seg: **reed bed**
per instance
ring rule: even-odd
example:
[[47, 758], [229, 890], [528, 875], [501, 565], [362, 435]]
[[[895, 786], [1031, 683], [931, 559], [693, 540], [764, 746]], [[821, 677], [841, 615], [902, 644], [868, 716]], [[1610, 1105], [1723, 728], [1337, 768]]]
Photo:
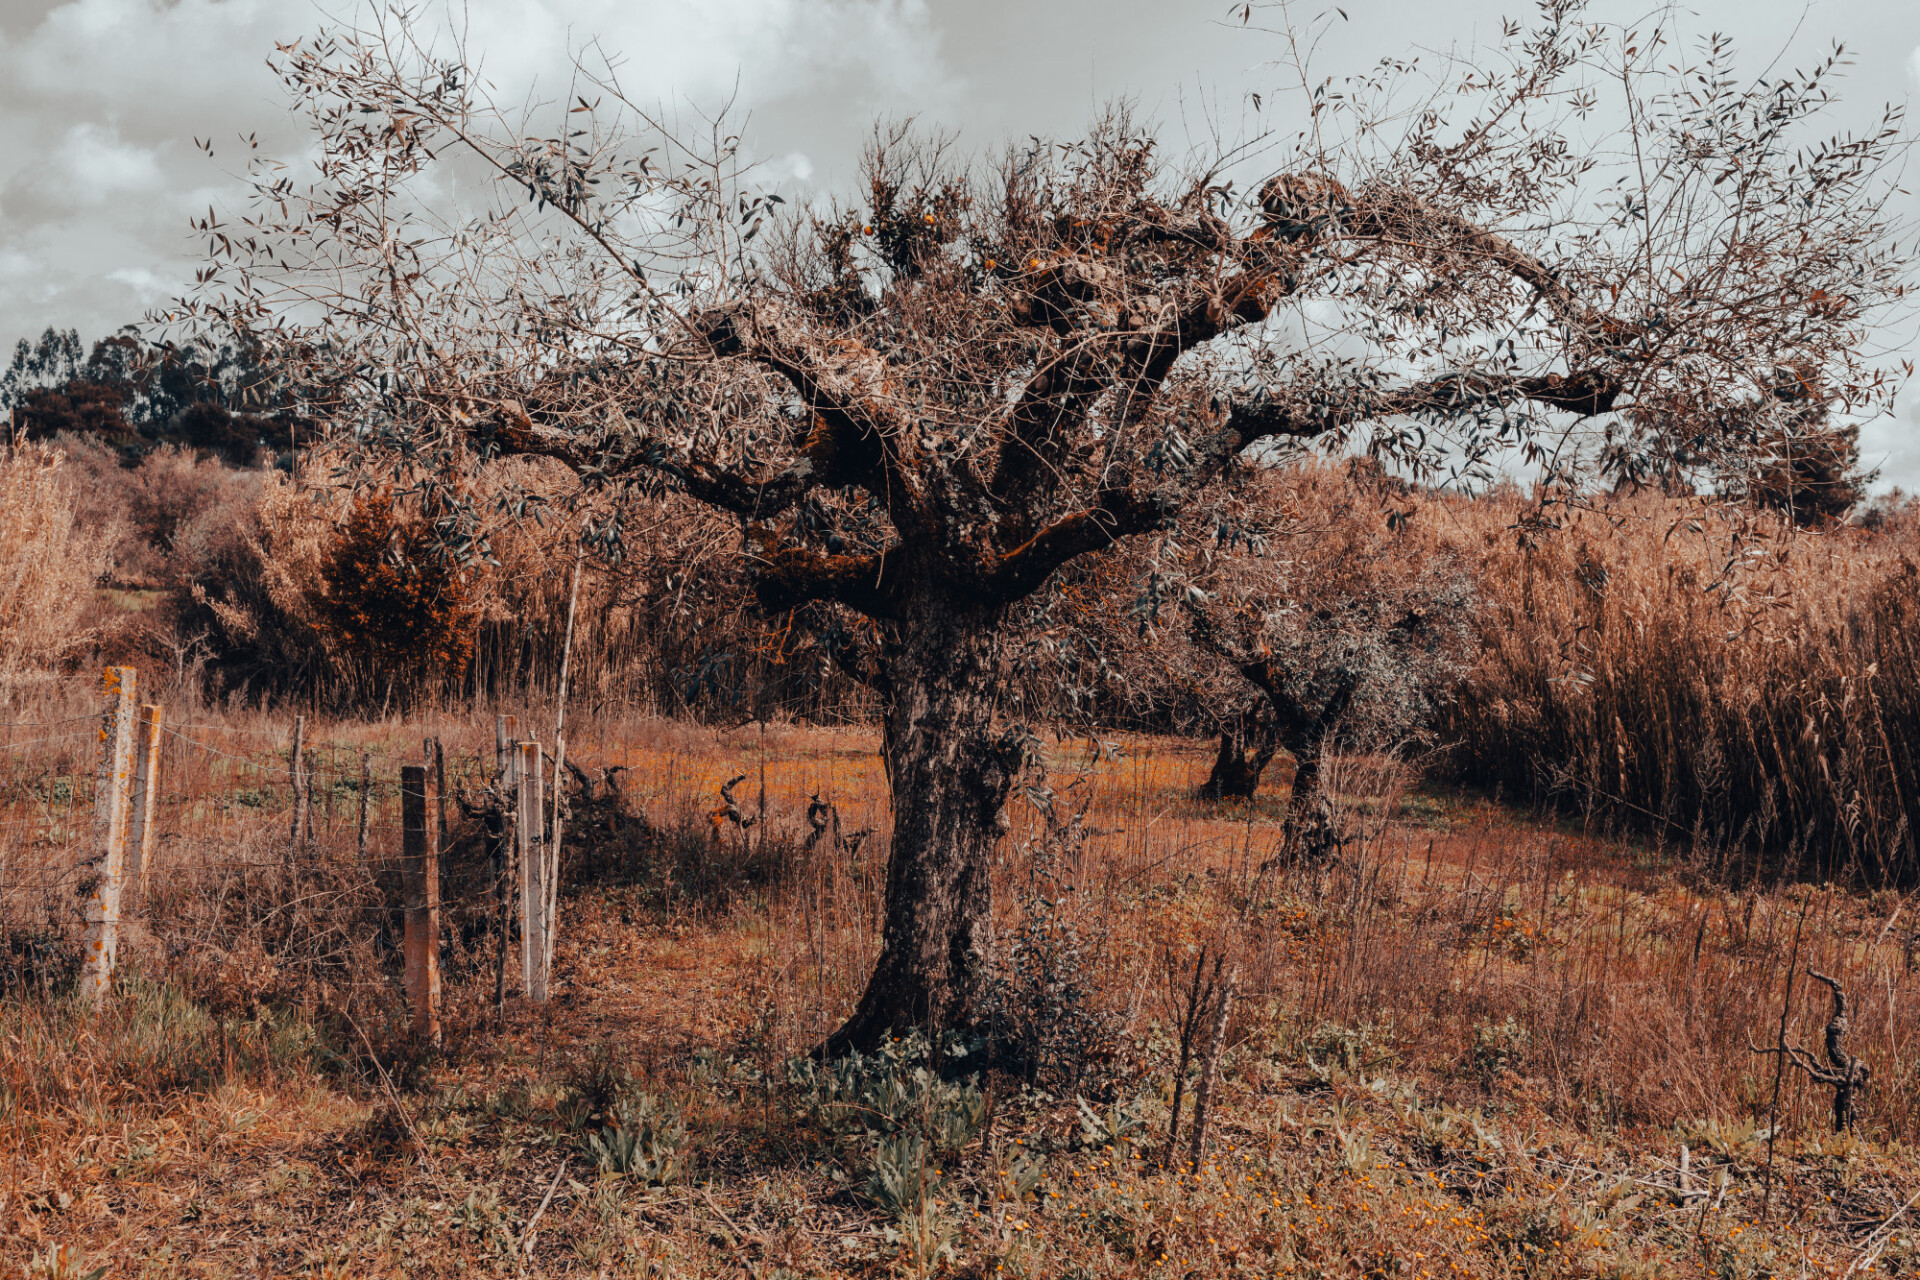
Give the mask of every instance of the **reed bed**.
[[1875, 885], [1910, 885], [1918, 872], [1912, 825], [1920, 739], [1920, 523], [1900, 504], [1863, 525], [1801, 530], [1742, 511], [1653, 496], [1616, 500], [1568, 515], [1561, 530], [1525, 538], [1528, 504], [1511, 497], [1430, 505], [1435, 519], [1481, 550], [1481, 658], [1438, 728], [1453, 776], [1512, 799], [1544, 803], [1614, 829], [1636, 830], [1662, 843], [1690, 845], [1715, 861], [1723, 876], [1853, 876]]

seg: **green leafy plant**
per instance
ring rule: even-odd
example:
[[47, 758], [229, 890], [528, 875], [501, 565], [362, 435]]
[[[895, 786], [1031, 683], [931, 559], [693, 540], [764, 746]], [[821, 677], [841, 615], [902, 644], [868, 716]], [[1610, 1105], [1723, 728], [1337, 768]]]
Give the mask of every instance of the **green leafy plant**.
[[77, 1251], [66, 1245], [54, 1245], [43, 1255], [34, 1255], [26, 1269], [27, 1280], [103, 1280], [109, 1269], [106, 1265], [83, 1271], [85, 1265]]
[[1531, 1044], [1531, 1032], [1510, 1014], [1500, 1024], [1484, 1018], [1474, 1025], [1471, 1052], [1473, 1065], [1483, 1082], [1489, 1086], [1507, 1071], [1514, 1069], [1524, 1058]]
[[[898, 1247], [912, 1275], [927, 1275], [952, 1257], [956, 1228], [944, 1213], [942, 1158], [954, 1155], [978, 1134], [987, 1116], [986, 1098], [972, 1079], [948, 1080], [932, 1067], [929, 1042], [917, 1034], [885, 1043], [874, 1054], [853, 1053], [827, 1064], [806, 1060], [790, 1065], [789, 1079], [804, 1089], [808, 1113], [836, 1142], [852, 1150], [866, 1166], [865, 1194], [894, 1219], [884, 1230], [887, 1241]], [[967, 1047], [956, 1039], [944, 1047], [948, 1061], [967, 1057]]]
[[602, 1173], [634, 1178], [650, 1185], [666, 1185], [679, 1179], [686, 1170], [681, 1153], [687, 1138], [686, 1126], [672, 1108], [649, 1093], [619, 1100], [615, 1105], [612, 1122], [587, 1136], [586, 1150]]
[[1122, 1143], [1138, 1132], [1143, 1132], [1146, 1124], [1145, 1100], [1138, 1098], [1126, 1103], [1117, 1101], [1108, 1105], [1103, 1112], [1095, 1110], [1084, 1097], [1076, 1095], [1079, 1129], [1074, 1139], [1074, 1145], [1088, 1149], [1097, 1149]]

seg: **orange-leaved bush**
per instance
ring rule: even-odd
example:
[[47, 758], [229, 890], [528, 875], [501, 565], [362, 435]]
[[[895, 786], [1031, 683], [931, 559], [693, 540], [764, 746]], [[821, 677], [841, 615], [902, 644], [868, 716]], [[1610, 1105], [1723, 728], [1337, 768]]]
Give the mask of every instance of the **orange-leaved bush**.
[[441, 681], [460, 678], [472, 657], [477, 613], [471, 588], [460, 568], [436, 553], [430, 531], [401, 517], [390, 492], [370, 491], [359, 496], [330, 546], [321, 574], [326, 593], [319, 609], [318, 626], [346, 662], [384, 696], [409, 700]]

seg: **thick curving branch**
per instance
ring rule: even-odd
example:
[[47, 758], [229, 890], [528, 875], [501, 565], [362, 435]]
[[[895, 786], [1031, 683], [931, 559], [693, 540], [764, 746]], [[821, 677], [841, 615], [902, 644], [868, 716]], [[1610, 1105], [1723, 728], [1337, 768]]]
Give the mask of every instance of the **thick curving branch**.
[[1833, 1089], [1833, 1130], [1837, 1133], [1850, 1129], [1856, 1120], [1856, 1096], [1869, 1082], [1872, 1071], [1866, 1062], [1846, 1050], [1844, 1042], [1850, 1030], [1848, 1000], [1841, 982], [1810, 967], [1806, 971], [1809, 977], [1827, 986], [1832, 994], [1833, 1011], [1825, 1030], [1825, 1045], [1830, 1066], [1824, 1067], [1801, 1047], [1787, 1043], [1783, 1033], [1775, 1046], [1765, 1047], [1755, 1046], [1749, 1037], [1749, 1050], [1755, 1054], [1784, 1056], [1814, 1081]]
[[698, 502], [751, 519], [766, 519], [790, 509], [821, 482], [821, 472], [804, 452], [794, 463], [767, 477], [747, 477], [714, 461], [650, 435], [622, 438], [619, 453], [585, 447], [579, 434], [536, 422], [519, 402], [506, 399], [489, 418], [476, 423], [472, 432], [478, 443], [500, 456], [548, 457], [564, 464], [577, 474], [610, 477], [646, 470], [673, 478]]
[[1233, 399], [1225, 424], [1195, 451], [1202, 469], [1219, 466], [1250, 446], [1272, 438], [1309, 440], [1337, 433], [1364, 422], [1399, 416], [1445, 418], [1488, 405], [1530, 402], [1586, 418], [1610, 412], [1625, 389], [1620, 379], [1608, 371], [1586, 370], [1568, 374], [1509, 376], [1472, 372], [1450, 373], [1403, 387], [1381, 388], [1356, 385], [1340, 396], [1317, 395], [1309, 400], [1285, 388]]
[[878, 553], [855, 555], [824, 555], [784, 541], [771, 530], [757, 526], [748, 530], [756, 601], [768, 612], [782, 612], [814, 602], [839, 603], [875, 620], [895, 617], [903, 587], [896, 546]]
[[1038, 589], [1055, 571], [1077, 557], [1107, 548], [1122, 539], [1169, 525], [1177, 514], [1177, 503], [1156, 494], [1140, 495], [1129, 489], [1104, 490], [1095, 505], [1056, 519], [1024, 543], [1000, 557], [987, 579], [986, 590], [991, 598], [1004, 603], [1016, 601]]
[[747, 359], [783, 377], [815, 416], [814, 427], [800, 449], [801, 459], [812, 465], [814, 481], [828, 487], [862, 487], [885, 507], [902, 534], [926, 524], [926, 498], [920, 458], [909, 416], [895, 397], [884, 355], [852, 339], [820, 339], [769, 302], [749, 299], [715, 308], [696, 317], [695, 324], [716, 356]]

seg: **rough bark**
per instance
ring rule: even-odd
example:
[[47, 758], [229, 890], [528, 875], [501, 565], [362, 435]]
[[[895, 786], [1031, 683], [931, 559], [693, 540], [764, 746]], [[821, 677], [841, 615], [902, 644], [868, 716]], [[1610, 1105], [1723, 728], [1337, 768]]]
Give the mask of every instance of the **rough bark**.
[[888, 1034], [919, 1028], [935, 1033], [967, 1023], [984, 979], [991, 950], [991, 856], [1003, 830], [1002, 809], [1025, 761], [1023, 748], [996, 729], [998, 608], [960, 607], [938, 598], [913, 609], [901, 623], [887, 627], [885, 662], [889, 698], [883, 744], [893, 793], [893, 823], [881, 957], [852, 1016], [821, 1048], [827, 1056], [880, 1043]]
[[1271, 722], [1261, 716], [1257, 707], [1244, 709], [1222, 727], [1218, 750], [1209, 774], [1200, 789], [1200, 795], [1206, 799], [1249, 798], [1256, 793], [1266, 769], [1277, 752], [1278, 742]]
[[1320, 786], [1322, 739], [1317, 738], [1294, 747], [1295, 767], [1283, 829], [1284, 846], [1293, 857], [1310, 861], [1317, 861], [1338, 849], [1339, 837], [1330, 805]]

